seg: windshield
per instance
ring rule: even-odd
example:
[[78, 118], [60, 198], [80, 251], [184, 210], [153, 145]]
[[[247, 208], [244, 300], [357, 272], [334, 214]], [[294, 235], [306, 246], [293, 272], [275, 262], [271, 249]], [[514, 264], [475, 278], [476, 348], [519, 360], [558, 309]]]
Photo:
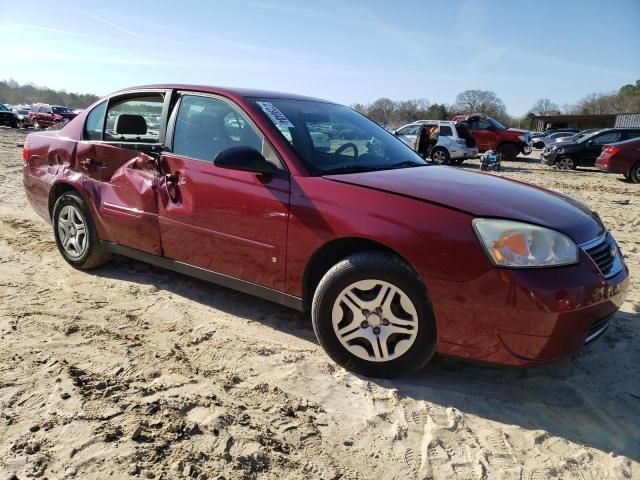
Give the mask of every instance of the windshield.
[[313, 175], [319, 175], [337, 173], [348, 173], [424, 166], [428, 164], [410, 148], [386, 130], [364, 116], [345, 106], [320, 102], [299, 100], [262, 98], [253, 100], [256, 107], [280, 132], [298, 154]]
[[504, 130], [508, 128], [506, 127], [496, 120], [492, 118], [488, 117], [487, 118], [487, 119], [495, 128], [499, 130]]

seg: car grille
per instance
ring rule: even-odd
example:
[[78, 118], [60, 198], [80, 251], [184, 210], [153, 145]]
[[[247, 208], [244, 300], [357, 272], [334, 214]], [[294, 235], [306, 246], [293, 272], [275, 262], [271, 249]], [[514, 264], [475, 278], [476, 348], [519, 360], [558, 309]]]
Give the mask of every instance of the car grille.
[[621, 269], [622, 263], [619, 257], [620, 253], [615, 241], [611, 235], [608, 232], [600, 241], [595, 243], [595, 245], [589, 245], [588, 248], [584, 248], [585, 251], [594, 262], [605, 277], [615, 275]]
[[585, 344], [589, 343], [599, 337], [608, 327], [610, 321], [614, 314], [605, 317], [597, 320], [593, 322], [588, 331], [585, 340]]

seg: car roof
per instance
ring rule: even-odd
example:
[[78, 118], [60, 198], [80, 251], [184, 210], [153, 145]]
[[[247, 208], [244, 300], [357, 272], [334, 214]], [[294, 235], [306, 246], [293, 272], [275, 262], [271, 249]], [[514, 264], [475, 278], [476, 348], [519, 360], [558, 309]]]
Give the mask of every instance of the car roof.
[[417, 120], [407, 125], [421, 124], [428, 123], [432, 123], [440, 125], [451, 125], [455, 123], [456, 122], [445, 120]]
[[296, 94], [256, 89], [211, 86], [188, 84], [152, 84], [150, 85], [144, 85], [126, 88], [113, 93], [109, 96], [126, 93], [129, 91], [152, 89], [166, 89], [183, 90], [215, 94], [230, 97], [257, 98], [287, 99], [292, 100], [301, 100], [335, 104], [337, 102]]

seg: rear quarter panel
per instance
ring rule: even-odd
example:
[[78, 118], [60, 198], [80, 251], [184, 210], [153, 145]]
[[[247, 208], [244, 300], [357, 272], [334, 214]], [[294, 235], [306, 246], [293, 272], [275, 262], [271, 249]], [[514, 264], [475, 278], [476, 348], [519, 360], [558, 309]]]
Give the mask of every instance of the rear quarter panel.
[[49, 205], [49, 195], [52, 187], [63, 173], [68, 170], [74, 160], [76, 141], [63, 136], [58, 132], [44, 132], [29, 135], [24, 143], [28, 147], [29, 157], [24, 164], [23, 173], [23, 179], [25, 191], [28, 199], [34, 210], [44, 218], [50, 222]]

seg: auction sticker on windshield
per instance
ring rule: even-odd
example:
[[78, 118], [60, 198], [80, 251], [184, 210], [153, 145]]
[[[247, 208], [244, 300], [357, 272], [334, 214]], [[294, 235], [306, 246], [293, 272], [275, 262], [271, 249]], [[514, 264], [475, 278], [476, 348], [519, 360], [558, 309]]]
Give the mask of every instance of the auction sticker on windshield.
[[262, 102], [258, 101], [260, 102], [256, 102], [269, 117], [273, 122], [276, 126], [284, 128], [294, 128], [294, 126], [284, 114], [276, 107], [272, 103], [268, 102]]

